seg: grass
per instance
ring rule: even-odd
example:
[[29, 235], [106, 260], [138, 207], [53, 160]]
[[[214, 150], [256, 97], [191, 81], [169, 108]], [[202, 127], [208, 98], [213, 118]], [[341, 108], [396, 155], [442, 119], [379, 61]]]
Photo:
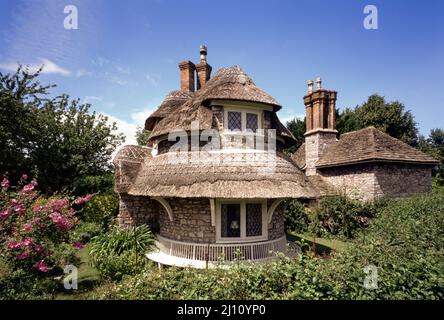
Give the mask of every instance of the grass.
[[293, 232], [289, 232], [291, 233], [287, 233], [287, 239], [296, 243], [299, 244], [302, 242], [306, 243], [310, 249], [315, 251], [319, 255], [323, 256], [325, 255], [329, 255], [333, 252], [343, 250], [348, 243], [335, 239], [329, 239], [317, 237], [310, 234], [304, 234]]
[[99, 273], [89, 262], [90, 258], [89, 256], [87, 247], [85, 247], [77, 252], [77, 256], [80, 260], [80, 265], [76, 267], [78, 267], [78, 290], [67, 290], [61, 285], [60, 293], [56, 295], [55, 299], [64, 300], [70, 300], [85, 299], [88, 293], [92, 291], [98, 286], [102, 284], [102, 281]]

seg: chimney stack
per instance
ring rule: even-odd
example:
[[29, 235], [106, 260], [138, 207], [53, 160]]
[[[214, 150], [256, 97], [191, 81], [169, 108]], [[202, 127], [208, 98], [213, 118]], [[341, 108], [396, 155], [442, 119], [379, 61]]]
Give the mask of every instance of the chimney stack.
[[180, 85], [181, 91], [194, 92], [195, 90], [195, 78], [194, 73], [196, 68], [194, 64], [190, 61], [183, 61], [179, 63], [180, 75]]
[[319, 76], [316, 80], [316, 90], [313, 91], [313, 81], [308, 79], [308, 93], [304, 97], [304, 103], [306, 107], [306, 133], [316, 130], [335, 130], [335, 108], [337, 92], [332, 90], [327, 90], [322, 88], [322, 81]]
[[200, 48], [200, 63], [196, 65], [197, 77], [197, 90], [204, 87], [207, 81], [210, 79], [212, 68], [207, 62], [207, 48], [205, 45], [201, 45]]
[[335, 143], [338, 132], [335, 129], [335, 108], [337, 93], [336, 91], [328, 90], [322, 88], [322, 81], [319, 76], [316, 80], [316, 90], [313, 91], [313, 81], [308, 79], [308, 92], [304, 97], [304, 103], [306, 107], [306, 123], [305, 144], [306, 163], [305, 172], [307, 176], [313, 175], [317, 175], [316, 163], [330, 144]]

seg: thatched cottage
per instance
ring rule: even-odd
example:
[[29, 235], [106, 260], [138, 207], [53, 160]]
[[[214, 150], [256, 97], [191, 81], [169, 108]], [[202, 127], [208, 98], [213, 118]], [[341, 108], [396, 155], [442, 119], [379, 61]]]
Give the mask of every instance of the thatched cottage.
[[339, 136], [334, 127], [336, 92], [322, 89], [320, 79], [314, 91], [312, 82], [304, 99], [307, 115], [306, 141], [291, 159], [282, 152], [295, 139], [279, 120], [276, 113], [282, 108], [277, 101], [255, 85], [251, 78], [239, 67], [222, 68], [211, 77], [212, 67], [206, 62], [207, 49], [202, 45], [200, 63], [195, 65], [190, 61], [179, 62], [180, 76], [180, 90], [170, 92], [156, 111], [146, 119], [145, 129], [151, 131], [148, 146], [125, 146], [119, 151], [114, 160], [116, 171], [116, 191], [120, 196], [119, 222], [123, 227], [146, 223], [150, 224], [157, 234], [158, 251], [148, 254], [150, 258], [162, 264], [170, 265], [204, 267], [221, 259], [229, 261], [240, 257], [254, 261], [263, 261], [273, 257], [273, 251], [285, 251], [287, 244], [284, 229], [283, 201], [287, 199], [300, 199], [308, 202], [323, 196], [342, 192], [364, 199], [372, 199], [385, 194], [405, 196], [413, 193], [428, 192], [431, 187], [431, 170], [435, 160], [376, 129], [369, 128]]

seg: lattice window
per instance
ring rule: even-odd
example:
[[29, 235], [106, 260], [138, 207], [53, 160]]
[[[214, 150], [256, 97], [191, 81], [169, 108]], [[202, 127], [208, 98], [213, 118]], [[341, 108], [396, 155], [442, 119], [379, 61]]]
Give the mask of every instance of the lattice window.
[[228, 129], [230, 130], [234, 130], [239, 129], [237, 130], [242, 130], [242, 113], [240, 112], [230, 112], [232, 111], [228, 112]]
[[246, 129], [252, 130], [255, 133], [258, 128], [258, 115], [253, 113], [247, 113], [246, 116]]
[[221, 204], [221, 237], [240, 237], [240, 233], [241, 223], [240, 219], [241, 215], [241, 209], [240, 204]]
[[246, 206], [246, 235], [247, 237], [254, 236], [258, 236], [262, 235], [262, 204], [258, 203], [247, 203]]

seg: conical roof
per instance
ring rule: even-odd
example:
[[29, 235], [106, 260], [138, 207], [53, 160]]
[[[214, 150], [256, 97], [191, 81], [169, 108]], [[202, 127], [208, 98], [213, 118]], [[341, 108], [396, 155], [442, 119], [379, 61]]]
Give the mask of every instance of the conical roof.
[[[206, 84], [203, 88], [198, 91], [178, 108], [164, 117], [156, 124], [151, 133], [150, 140], [170, 132], [176, 129], [190, 130], [191, 122], [195, 121], [199, 121], [200, 129], [210, 129], [212, 124], [212, 112], [205, 106], [207, 101], [220, 99], [243, 101], [261, 103], [272, 105], [275, 111], [279, 110], [281, 107], [276, 100], [255, 85], [251, 78], [238, 66], [234, 66], [229, 68], [221, 68]], [[292, 135], [276, 118], [272, 120], [276, 123], [277, 134], [291, 139]], [[156, 115], [154, 114], [147, 119], [147, 123], [151, 123], [151, 119]]]

